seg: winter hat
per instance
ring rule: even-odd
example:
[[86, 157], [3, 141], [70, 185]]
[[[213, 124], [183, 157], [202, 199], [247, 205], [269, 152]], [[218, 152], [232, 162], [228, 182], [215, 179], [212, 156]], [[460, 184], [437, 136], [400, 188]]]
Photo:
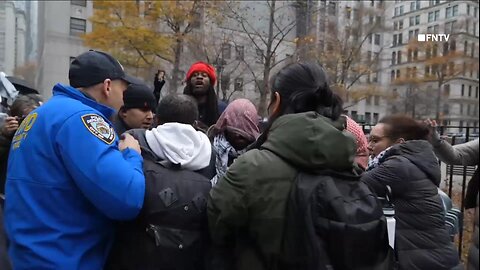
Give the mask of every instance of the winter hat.
[[204, 62], [199, 62], [192, 64], [192, 65], [187, 73], [186, 78], [187, 83], [191, 78], [194, 72], [203, 72], [207, 73], [210, 79], [210, 83], [211, 85], [215, 85], [216, 81], [216, 73], [214, 67]]
[[130, 84], [123, 94], [124, 107], [126, 110], [134, 108], [141, 109], [149, 109], [154, 113], [156, 109], [156, 100], [152, 90], [147, 86], [143, 84]]

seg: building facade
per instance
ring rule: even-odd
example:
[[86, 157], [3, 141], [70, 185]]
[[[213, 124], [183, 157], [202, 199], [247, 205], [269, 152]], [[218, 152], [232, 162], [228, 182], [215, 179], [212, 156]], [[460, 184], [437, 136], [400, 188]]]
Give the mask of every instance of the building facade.
[[27, 30], [27, 20], [25, 12], [17, 1], [1, 1], [0, 4], [0, 71], [4, 72], [8, 75], [14, 75], [15, 69], [24, 65], [26, 61], [26, 42], [27, 38], [26, 34]]
[[53, 87], [57, 82], [68, 84], [68, 72], [70, 63], [74, 57], [89, 49], [84, 47], [80, 35], [85, 33], [91, 31], [92, 27], [88, 19], [93, 13], [93, 5], [92, 1], [80, 0], [73, 0], [69, 1], [38, 1], [38, 51], [37, 60], [38, 66], [36, 80], [37, 87], [43, 96], [47, 98], [51, 96]]
[[[385, 76], [390, 80], [391, 89], [398, 98], [391, 104], [391, 112], [407, 113], [417, 118], [438, 118], [442, 125], [459, 127], [449, 129], [449, 133], [464, 133], [466, 126], [474, 127], [472, 132], [478, 134], [479, 86], [478, 58], [479, 38], [478, 1], [443, 1], [439, 0], [423, 1], [395, 1], [389, 22], [393, 30], [390, 36], [391, 44], [385, 54], [390, 60], [390, 68]], [[427, 42], [418, 42], [418, 34], [449, 34], [449, 40], [435, 40]]]

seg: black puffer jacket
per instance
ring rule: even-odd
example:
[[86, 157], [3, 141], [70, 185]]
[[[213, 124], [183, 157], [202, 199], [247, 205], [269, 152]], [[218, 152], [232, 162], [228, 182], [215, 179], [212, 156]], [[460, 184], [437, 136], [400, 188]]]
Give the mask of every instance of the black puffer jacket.
[[427, 141], [408, 141], [404, 143], [395, 145], [386, 153], [380, 165], [364, 174], [361, 179], [369, 185], [379, 196], [383, 196], [385, 192], [385, 186], [389, 185], [392, 189], [393, 200], [395, 205], [396, 229], [395, 241], [398, 254], [399, 265], [401, 270], [431, 270], [464, 269], [459, 260], [458, 253], [448, 234], [444, 223], [443, 208], [442, 202], [437, 190], [441, 177], [439, 165], [431, 146]]

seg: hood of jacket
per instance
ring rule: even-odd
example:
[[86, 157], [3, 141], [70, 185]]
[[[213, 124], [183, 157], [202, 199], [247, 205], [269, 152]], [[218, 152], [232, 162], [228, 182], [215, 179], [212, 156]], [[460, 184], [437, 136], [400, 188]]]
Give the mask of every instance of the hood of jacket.
[[440, 166], [438, 161], [434, 153], [433, 148], [429, 142], [422, 140], [411, 140], [401, 144], [397, 144], [392, 147], [386, 154], [385, 158], [392, 156], [399, 155], [404, 157], [407, 159], [428, 176], [428, 177], [434, 184], [438, 186], [441, 180], [441, 175]]
[[202, 169], [208, 166], [210, 163], [212, 151], [210, 141], [204, 133], [195, 130], [191, 125], [176, 123], [167, 123], [145, 132], [145, 139], [152, 152], [160, 159], [169, 161], [175, 164], [179, 164], [182, 168], [194, 171]]
[[307, 113], [290, 114], [282, 116], [276, 119], [269, 131], [267, 140], [261, 147], [274, 152], [289, 163], [301, 170], [309, 172], [316, 172], [324, 169], [343, 170], [349, 170], [353, 169], [354, 159], [356, 151], [356, 146], [354, 138], [346, 132], [341, 131], [339, 124], [314, 112], [305, 112]]

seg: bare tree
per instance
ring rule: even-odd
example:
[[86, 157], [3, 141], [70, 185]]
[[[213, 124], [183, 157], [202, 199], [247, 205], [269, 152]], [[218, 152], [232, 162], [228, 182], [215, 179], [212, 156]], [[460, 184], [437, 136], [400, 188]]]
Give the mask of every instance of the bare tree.
[[[227, 5], [229, 11], [225, 14], [237, 23], [241, 32], [240, 34], [246, 37], [251, 44], [257, 55], [257, 61], [249, 61], [245, 58], [243, 61], [247, 69], [251, 74], [259, 91], [260, 97], [258, 106], [258, 110], [261, 115], [265, 115], [267, 104], [267, 92], [269, 88], [269, 79], [272, 71], [276, 66], [289, 59], [288, 56], [281, 57], [282, 45], [292, 47], [293, 43], [287, 44], [296, 25], [296, 21], [292, 14], [294, 7], [291, 5], [296, 1], [263, 0], [265, 1], [257, 1], [255, 5], [248, 4], [242, 6], [242, 3], [237, 1], [230, 1]], [[257, 18], [252, 18], [253, 13], [257, 14]], [[263, 8], [265, 12], [258, 11]], [[256, 12], [251, 11], [256, 8]], [[263, 29], [266, 24], [267, 28]], [[261, 67], [260, 72], [258, 67]]]

